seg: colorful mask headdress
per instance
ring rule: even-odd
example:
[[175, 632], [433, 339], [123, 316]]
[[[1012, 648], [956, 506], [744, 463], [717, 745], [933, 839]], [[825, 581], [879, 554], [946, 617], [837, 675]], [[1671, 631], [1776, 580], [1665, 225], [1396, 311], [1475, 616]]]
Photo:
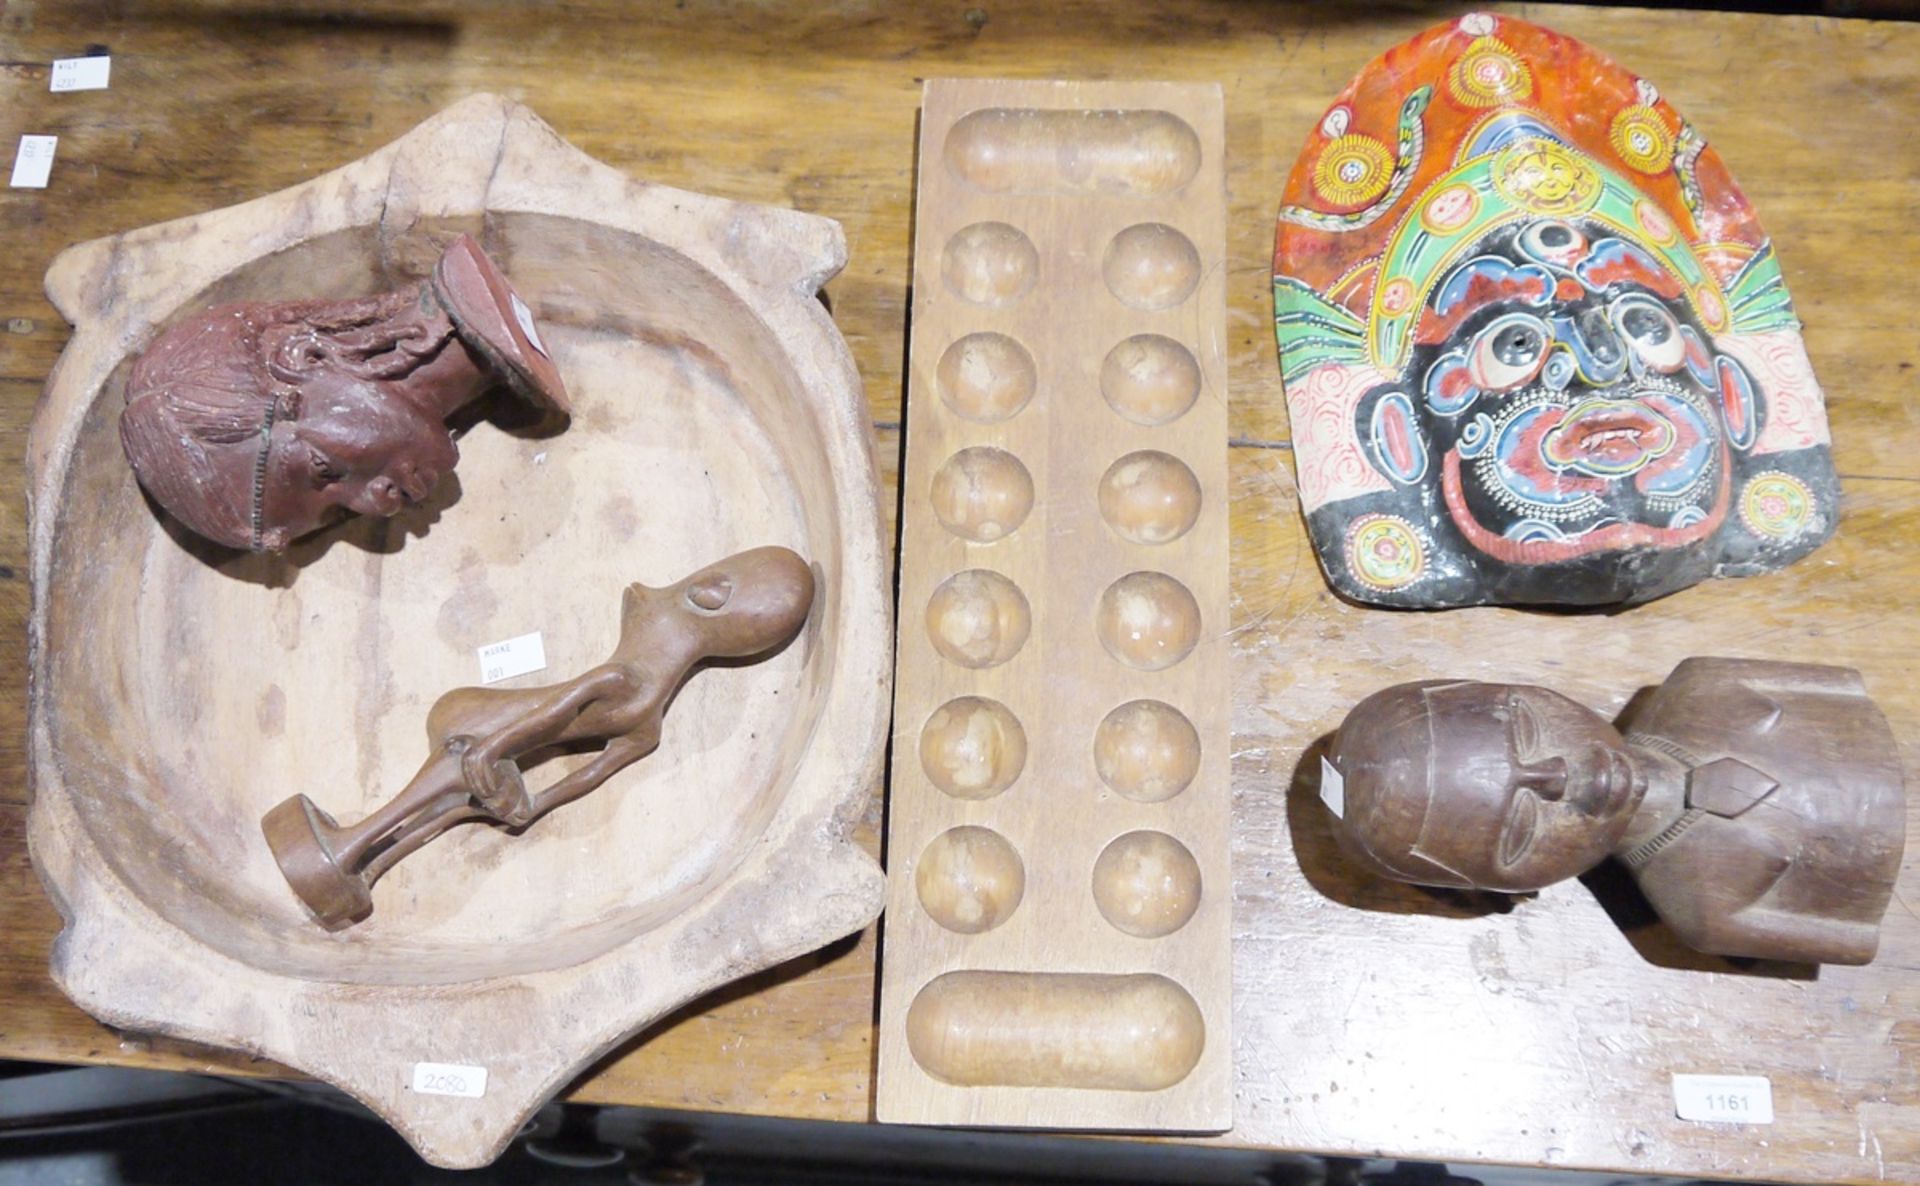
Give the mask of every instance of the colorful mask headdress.
[[1653, 88], [1580, 43], [1524, 22], [1473, 13], [1391, 50], [1365, 68], [1318, 124], [1288, 182], [1275, 249], [1275, 314], [1303, 508], [1327, 577], [1343, 596], [1382, 604], [1436, 607], [1481, 603], [1606, 604], [1649, 600], [1711, 576], [1755, 574], [1796, 560], [1831, 535], [1838, 500], [1824, 409], [1772, 247], [1718, 157]]

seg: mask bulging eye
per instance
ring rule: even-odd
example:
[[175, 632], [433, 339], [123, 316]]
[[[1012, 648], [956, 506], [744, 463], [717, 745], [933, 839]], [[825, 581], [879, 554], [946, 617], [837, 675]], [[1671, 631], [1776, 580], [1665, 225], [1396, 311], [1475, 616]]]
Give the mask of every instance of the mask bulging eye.
[[1500, 392], [1510, 390], [1532, 380], [1538, 373], [1547, 355], [1551, 337], [1546, 325], [1537, 318], [1521, 313], [1511, 313], [1494, 320], [1475, 338], [1468, 357], [1469, 373], [1475, 386], [1486, 391]]
[[1677, 321], [1665, 307], [1647, 296], [1628, 296], [1615, 303], [1612, 311], [1613, 319], [1620, 335], [1647, 366], [1661, 373], [1674, 373], [1686, 362], [1687, 345]]
[[1558, 220], [1545, 219], [1532, 223], [1519, 236], [1519, 245], [1523, 253], [1538, 261], [1566, 268], [1586, 255], [1588, 247], [1586, 237], [1569, 224]]

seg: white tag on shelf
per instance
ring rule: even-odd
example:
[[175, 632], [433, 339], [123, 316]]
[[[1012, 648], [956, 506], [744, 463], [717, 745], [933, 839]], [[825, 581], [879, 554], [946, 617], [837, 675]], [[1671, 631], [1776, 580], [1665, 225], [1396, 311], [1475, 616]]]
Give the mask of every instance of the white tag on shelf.
[[111, 57], [104, 55], [54, 60], [50, 77], [50, 92], [64, 92], [108, 89], [109, 84]]
[[488, 1075], [487, 1068], [477, 1066], [420, 1062], [414, 1064], [411, 1087], [415, 1093], [477, 1099], [485, 1095]]
[[482, 684], [489, 684], [544, 669], [546, 665], [542, 635], [538, 631], [477, 648]]
[[530, 309], [517, 294], [509, 293], [510, 302], [517, 321], [532, 345], [544, 356], [548, 353], [538, 334]]
[[47, 188], [59, 137], [52, 135], [23, 135], [20, 139], [10, 183], [12, 188]]
[[1774, 1117], [1770, 1080], [1763, 1076], [1688, 1074], [1675, 1073], [1672, 1077], [1675, 1111], [1679, 1118], [1694, 1121], [1753, 1124], [1772, 1124]]
[[1332, 764], [1323, 754], [1321, 776], [1321, 799], [1337, 817], [1344, 818], [1344, 777]]

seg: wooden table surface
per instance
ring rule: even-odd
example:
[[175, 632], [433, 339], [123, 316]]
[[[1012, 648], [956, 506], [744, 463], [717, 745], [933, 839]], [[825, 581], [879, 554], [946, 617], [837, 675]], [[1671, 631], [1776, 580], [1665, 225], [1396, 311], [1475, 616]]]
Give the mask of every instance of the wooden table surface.
[[[464, 94], [489, 89], [522, 100], [594, 157], [659, 183], [827, 214], [845, 223], [852, 261], [827, 291], [865, 379], [889, 486], [899, 457], [916, 117], [921, 78], [944, 75], [1221, 80], [1227, 95], [1233, 472], [1236, 1128], [1222, 1140], [1242, 1146], [1811, 1181], [1920, 1180], [1920, 860], [1907, 859], [1876, 963], [1863, 969], [1740, 964], [1687, 953], [1612, 870], [1511, 903], [1366, 881], [1344, 867], [1302, 771], [1350, 704], [1383, 684], [1440, 674], [1545, 683], [1610, 713], [1688, 654], [1768, 656], [1856, 665], [1900, 736], [1910, 783], [1919, 754], [1920, 415], [1910, 397], [1920, 336], [1905, 309], [1920, 260], [1906, 217], [1920, 197], [1920, 26], [1731, 14], [1518, 6], [1515, 11], [1586, 39], [1652, 80], [1717, 145], [1773, 233], [1825, 387], [1846, 496], [1838, 538], [1795, 568], [1765, 577], [1713, 583], [1625, 613], [1561, 615], [1482, 609], [1423, 615], [1364, 610], [1333, 599], [1317, 572], [1298, 512], [1269, 316], [1272, 215], [1286, 170], [1327, 102], [1371, 55], [1462, 8], [1292, 7], [1182, 0], [1105, 4], [772, 5], [684, 0], [672, 7], [579, 0], [545, 16], [489, 4], [298, 5], [243, 19], [211, 0], [150, 6], [17, 0], [0, 9], [0, 149], [25, 132], [60, 135], [51, 187], [0, 194], [0, 538], [0, 1056], [258, 1074], [280, 1069], [209, 1050], [113, 1034], [68, 1005], [44, 973], [58, 919], [27, 866], [24, 835], [25, 513], [20, 462], [33, 403], [69, 332], [40, 293], [40, 274], [65, 244], [256, 197], [364, 155]], [[869, 1119], [877, 943], [871, 932], [691, 1006], [581, 1079], [572, 1099], [843, 1120]], [[1778, 1117], [1772, 1126], [1708, 1126], [1675, 1119], [1668, 1077], [1678, 1071], [1768, 1075]], [[49, 95], [48, 62], [98, 45], [114, 55], [110, 91]]]

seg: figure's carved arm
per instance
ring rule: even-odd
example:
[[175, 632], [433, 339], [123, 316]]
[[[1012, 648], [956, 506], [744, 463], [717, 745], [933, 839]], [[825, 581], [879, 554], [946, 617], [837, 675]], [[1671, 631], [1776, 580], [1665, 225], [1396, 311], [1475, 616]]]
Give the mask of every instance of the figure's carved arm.
[[509, 826], [524, 826], [538, 815], [516, 761], [547, 746], [566, 741], [609, 739], [609, 732], [576, 728], [584, 713], [607, 700], [630, 700], [644, 691], [625, 667], [606, 663], [568, 682], [526, 692], [526, 699], [509, 703], [522, 705], [513, 721], [477, 736], [455, 733], [447, 738], [448, 746], [460, 745], [462, 778], [468, 790], [485, 811]]
[[644, 692], [629, 669], [617, 664], [603, 664], [574, 679], [530, 692], [543, 698], [522, 711], [510, 724], [490, 732], [476, 731], [473, 735], [475, 760], [489, 764], [503, 760], [515, 760], [550, 744], [583, 739], [571, 730], [583, 713], [601, 702], [616, 699], [630, 699]]
[[598, 787], [613, 775], [656, 749], [659, 743], [658, 723], [651, 722], [633, 733], [610, 740], [605, 749], [590, 762], [560, 779], [533, 798], [532, 813], [537, 817], [585, 795]]

